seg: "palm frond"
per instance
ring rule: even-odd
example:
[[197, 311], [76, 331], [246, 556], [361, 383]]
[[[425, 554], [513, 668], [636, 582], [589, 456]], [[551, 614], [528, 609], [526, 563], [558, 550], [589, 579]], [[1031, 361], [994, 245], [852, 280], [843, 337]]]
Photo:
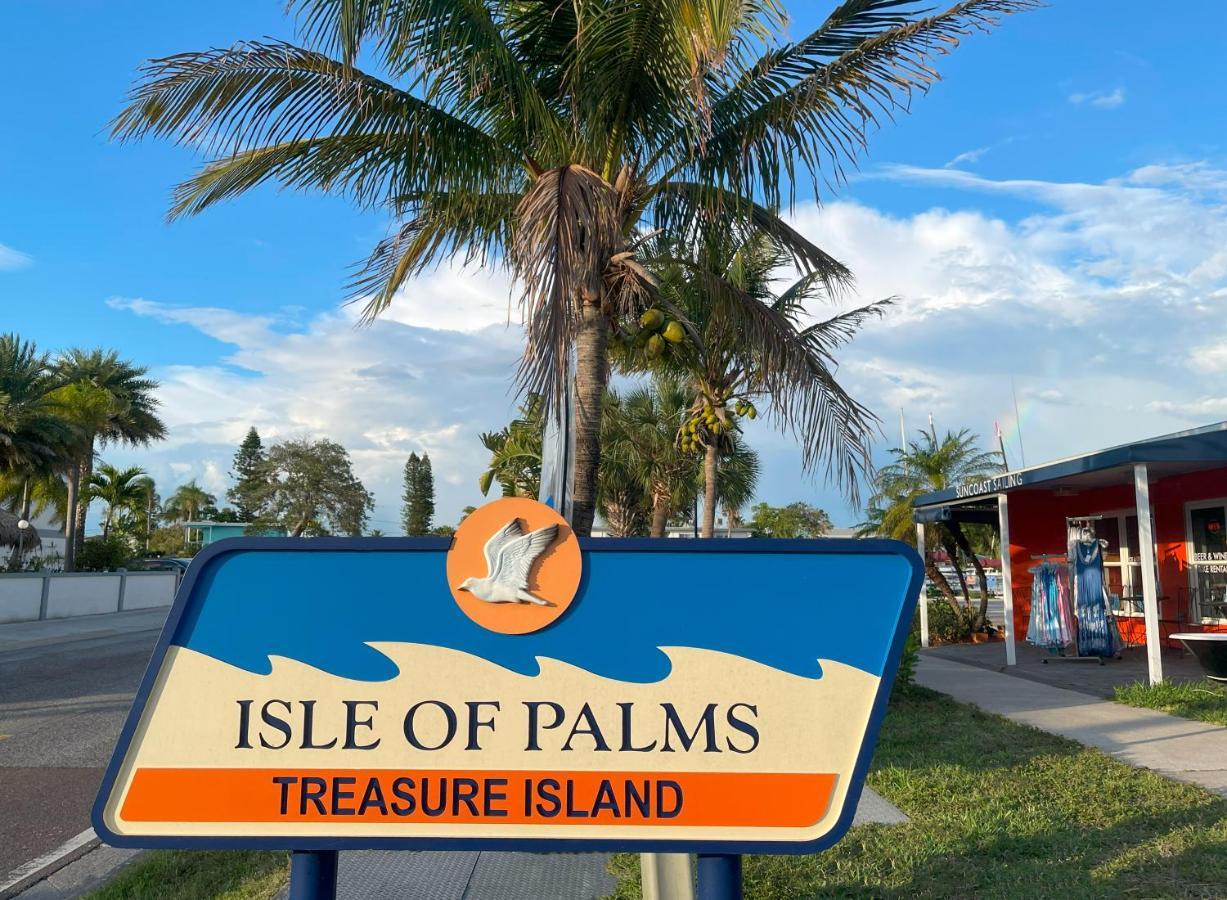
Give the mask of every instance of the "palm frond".
[[826, 473], [855, 503], [859, 497], [859, 483], [872, 471], [868, 450], [878, 430], [878, 418], [843, 389], [830, 369], [831, 360], [821, 341], [831, 340], [856, 319], [877, 314], [871, 308], [852, 312], [843, 323], [832, 325], [830, 333], [813, 333], [803, 336], [791, 318], [717, 274], [698, 266], [691, 268], [691, 275], [727, 334], [737, 336], [729, 358], [741, 355], [746, 370], [752, 372], [752, 388], [771, 397], [768, 413], [784, 429], [793, 433], [801, 443], [803, 468], [812, 469], [822, 464]]
[[740, 245], [762, 234], [787, 251], [793, 261], [804, 273], [815, 273], [829, 291], [836, 292], [850, 284], [853, 275], [847, 267], [789, 225], [772, 210], [741, 195], [716, 185], [687, 181], [667, 181], [656, 186], [652, 204], [653, 223], [676, 241], [693, 244], [716, 235], [719, 241]]
[[474, 194], [441, 192], [394, 198], [398, 207], [402, 205], [413, 217], [388, 237], [379, 242], [365, 261], [358, 268], [348, 287], [350, 302], [364, 302], [363, 320], [371, 321], [387, 308], [406, 281], [443, 259], [463, 256], [464, 262], [485, 264], [510, 243], [512, 222], [520, 195], [512, 193], [487, 192]]
[[365, 40], [374, 40], [384, 66], [394, 78], [412, 76], [426, 100], [452, 110], [481, 127], [520, 154], [555, 159], [565, 145], [567, 130], [559, 111], [542, 94], [529, 69], [509, 44], [498, 4], [477, 0], [291, 0], [290, 8], [298, 10], [300, 30], [309, 43], [317, 43], [337, 53], [351, 69]]
[[816, 192], [824, 178], [829, 184], [843, 179], [846, 165], [855, 163], [865, 148], [869, 129], [907, 108], [914, 93], [927, 91], [940, 77], [932, 63], [935, 57], [949, 52], [968, 34], [992, 29], [1002, 16], [1040, 7], [1040, 0], [965, 0], [938, 14], [912, 18], [925, 10], [912, 3], [893, 4], [880, 2], [846, 2], [825, 25], [797, 45], [769, 53], [749, 77], [729, 91], [713, 109], [712, 135], [691, 167], [699, 181], [712, 181], [751, 196], [762, 196], [769, 207], [781, 206], [781, 184], [788, 189], [790, 203], [797, 184], [808, 178]]
[[250, 43], [227, 49], [176, 55], [148, 63], [124, 110], [112, 121], [112, 136], [122, 139], [161, 135], [219, 157], [178, 189], [172, 215], [195, 212], [271, 178], [296, 189], [309, 187], [345, 193], [366, 206], [399, 194], [467, 187], [477, 191], [517, 180], [522, 161], [481, 129], [416, 96], [312, 51], [281, 43]]

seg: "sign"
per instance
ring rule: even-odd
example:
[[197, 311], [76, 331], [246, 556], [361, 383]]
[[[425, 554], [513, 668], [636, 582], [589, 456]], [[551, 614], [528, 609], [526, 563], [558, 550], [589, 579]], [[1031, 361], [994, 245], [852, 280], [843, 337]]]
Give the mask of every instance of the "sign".
[[961, 484], [955, 487], [955, 497], [961, 499], [984, 495], [997, 494], [1019, 486], [1023, 483], [1023, 473], [1007, 473]]
[[100, 789], [93, 816], [95, 830], [109, 844], [138, 847], [393, 848], [610, 849], [809, 853], [834, 843], [850, 825], [923, 576], [914, 551], [889, 540], [577, 539], [549, 507], [522, 500], [496, 502], [471, 514], [454, 538], [306, 539], [248, 538], [217, 542], [200, 553], [185, 577]]

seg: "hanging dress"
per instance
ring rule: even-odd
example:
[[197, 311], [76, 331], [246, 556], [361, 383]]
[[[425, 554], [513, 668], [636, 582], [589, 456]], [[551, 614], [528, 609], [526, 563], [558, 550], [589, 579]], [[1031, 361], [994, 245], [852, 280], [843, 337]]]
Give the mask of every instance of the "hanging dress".
[[1033, 576], [1030, 620], [1026, 640], [1033, 645], [1053, 651], [1060, 650], [1073, 642], [1074, 630], [1069, 599], [1068, 583], [1065, 569], [1045, 563], [1030, 570]]
[[1115, 619], [1108, 607], [1104, 590], [1102, 548], [1098, 541], [1076, 543], [1074, 549], [1074, 565], [1077, 588], [1077, 613], [1078, 621], [1077, 636], [1078, 652], [1080, 656], [1096, 656], [1104, 658], [1113, 656], [1120, 650], [1120, 642]]

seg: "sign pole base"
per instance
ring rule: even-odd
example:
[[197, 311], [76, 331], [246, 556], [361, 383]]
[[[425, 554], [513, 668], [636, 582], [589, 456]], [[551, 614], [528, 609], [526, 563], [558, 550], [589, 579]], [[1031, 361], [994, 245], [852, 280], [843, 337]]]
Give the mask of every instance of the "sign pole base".
[[289, 900], [335, 900], [336, 894], [338, 863], [338, 851], [293, 851], [291, 857], [291, 866], [289, 892]]
[[734, 854], [707, 854], [699, 853], [698, 858], [698, 900], [742, 900], [742, 856]]

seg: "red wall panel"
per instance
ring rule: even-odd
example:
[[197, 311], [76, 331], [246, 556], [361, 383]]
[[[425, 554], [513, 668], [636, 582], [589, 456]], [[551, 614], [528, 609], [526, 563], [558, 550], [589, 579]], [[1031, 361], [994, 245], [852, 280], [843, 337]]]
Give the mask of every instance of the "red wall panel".
[[[1127, 484], [1081, 491], [1065, 497], [1050, 490], [1025, 489], [1009, 492], [1010, 542], [1009, 556], [1013, 581], [1014, 623], [1018, 640], [1024, 640], [1029, 620], [1032, 577], [1028, 570], [1036, 565], [1031, 554], [1065, 553], [1065, 519], [1069, 516], [1102, 514], [1136, 507], [1132, 477]], [[1227, 467], [1215, 469], [1151, 481], [1151, 500], [1154, 511], [1157, 552], [1157, 572], [1161, 593], [1160, 618], [1166, 620], [1161, 630], [1166, 635], [1176, 630], [1178, 619], [1188, 620], [1188, 583], [1184, 503], [1227, 496]], [[1141, 643], [1145, 640], [1141, 618], [1121, 617], [1122, 634], [1130, 643]], [[1190, 624], [1190, 630], [1225, 630], [1222, 626]]]

